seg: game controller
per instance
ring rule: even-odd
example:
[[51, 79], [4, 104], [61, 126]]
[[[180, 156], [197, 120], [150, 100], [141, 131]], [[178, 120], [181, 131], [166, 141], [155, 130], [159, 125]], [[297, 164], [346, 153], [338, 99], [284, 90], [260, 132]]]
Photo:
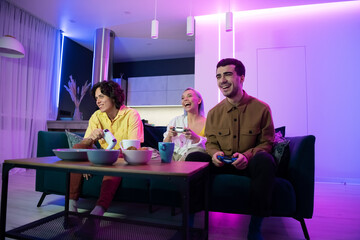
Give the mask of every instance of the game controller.
[[178, 133], [182, 133], [187, 131], [187, 129], [185, 129], [182, 127], [173, 127], [173, 129], [172, 130]]
[[221, 155], [217, 156], [217, 159], [221, 161], [222, 162], [227, 163], [225, 164], [230, 164], [234, 162], [234, 161], [238, 159], [235, 157], [232, 158], [228, 156], [219, 156]]
[[117, 141], [115, 137], [113, 135], [108, 129], [104, 129], [103, 131], [104, 133], [104, 137], [103, 137], [108, 144], [108, 147], [105, 149], [113, 149], [117, 143]]

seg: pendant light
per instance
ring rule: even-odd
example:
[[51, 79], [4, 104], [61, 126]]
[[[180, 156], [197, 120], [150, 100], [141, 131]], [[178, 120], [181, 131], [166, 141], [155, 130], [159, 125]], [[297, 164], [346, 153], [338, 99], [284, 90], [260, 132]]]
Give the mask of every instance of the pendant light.
[[229, 10], [226, 14], [226, 23], [225, 28], [226, 32], [229, 32], [233, 30], [233, 13], [231, 11], [231, 5], [230, 7], [231, 0], [229, 0]]
[[25, 51], [23, 46], [15, 37], [8, 35], [6, 35], [0, 38], [0, 56], [2, 56], [12, 58], [23, 58], [25, 54]]
[[156, 18], [157, 16], [157, 0], [155, 0], [155, 16], [153, 21], [152, 19], [151, 30], [151, 38], [154, 39], [158, 39], [158, 32], [159, 22]]
[[187, 17], [187, 35], [190, 36], [194, 36], [194, 22], [195, 24], [194, 17], [192, 15], [192, 1], [190, 1], [190, 16]]
[[192, 16], [188, 16], [187, 19], [187, 35], [190, 36], [194, 36], [194, 22], [195, 24], [194, 17]]

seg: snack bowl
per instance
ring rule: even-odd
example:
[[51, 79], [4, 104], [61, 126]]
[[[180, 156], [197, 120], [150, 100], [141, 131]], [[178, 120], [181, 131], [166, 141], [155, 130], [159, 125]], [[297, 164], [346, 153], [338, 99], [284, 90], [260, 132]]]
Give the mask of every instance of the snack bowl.
[[120, 150], [100, 149], [88, 149], [87, 152], [88, 160], [92, 163], [96, 165], [111, 165], [116, 162], [119, 156], [120, 152]]
[[147, 164], [151, 158], [152, 154], [152, 150], [122, 150], [123, 156], [124, 154], [124, 159], [128, 164], [133, 165]]
[[88, 160], [87, 153], [87, 149], [75, 149], [63, 148], [61, 149], [54, 149], [52, 150], [56, 156], [63, 160], [68, 161], [86, 161]]

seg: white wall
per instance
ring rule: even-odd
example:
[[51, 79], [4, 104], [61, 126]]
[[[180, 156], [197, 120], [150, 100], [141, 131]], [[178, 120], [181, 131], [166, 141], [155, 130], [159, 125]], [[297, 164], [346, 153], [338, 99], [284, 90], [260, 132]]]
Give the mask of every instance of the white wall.
[[316, 136], [316, 180], [321, 181], [343, 181], [360, 183], [360, 162], [357, 157], [357, 149], [360, 145], [356, 137], [360, 135], [360, 106], [360, 1], [345, 2], [251, 11], [234, 13], [234, 29], [231, 33], [224, 30], [225, 14], [196, 17], [195, 66], [195, 88], [201, 92], [204, 99], [206, 112], [219, 101], [219, 97], [215, 78], [216, 64], [219, 59], [234, 56], [243, 62], [246, 68], [246, 75], [244, 89], [250, 94], [266, 102], [271, 106], [276, 127], [286, 125], [287, 136], [292, 136], [312, 134]]

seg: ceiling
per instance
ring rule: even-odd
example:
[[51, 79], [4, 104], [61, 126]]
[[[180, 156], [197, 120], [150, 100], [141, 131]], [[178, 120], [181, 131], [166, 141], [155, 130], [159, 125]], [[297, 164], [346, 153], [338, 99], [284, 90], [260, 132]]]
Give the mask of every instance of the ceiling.
[[[9, 2], [57, 28], [62, 30], [66, 36], [88, 49], [93, 50], [93, 42], [96, 29], [101, 28], [106, 28], [114, 31], [116, 36], [114, 46], [114, 62], [124, 62], [173, 58], [193, 57], [195, 50], [195, 39], [186, 35], [186, 19], [190, 14], [195, 16], [224, 13], [230, 10], [234, 12], [249, 10], [313, 4], [317, 3], [338, 2], [343, 0], [6, 0]], [[150, 35], [151, 29], [151, 22], [155, 17], [155, 3], [157, 3], [157, 19], [159, 23], [159, 39], [151, 39]]]

